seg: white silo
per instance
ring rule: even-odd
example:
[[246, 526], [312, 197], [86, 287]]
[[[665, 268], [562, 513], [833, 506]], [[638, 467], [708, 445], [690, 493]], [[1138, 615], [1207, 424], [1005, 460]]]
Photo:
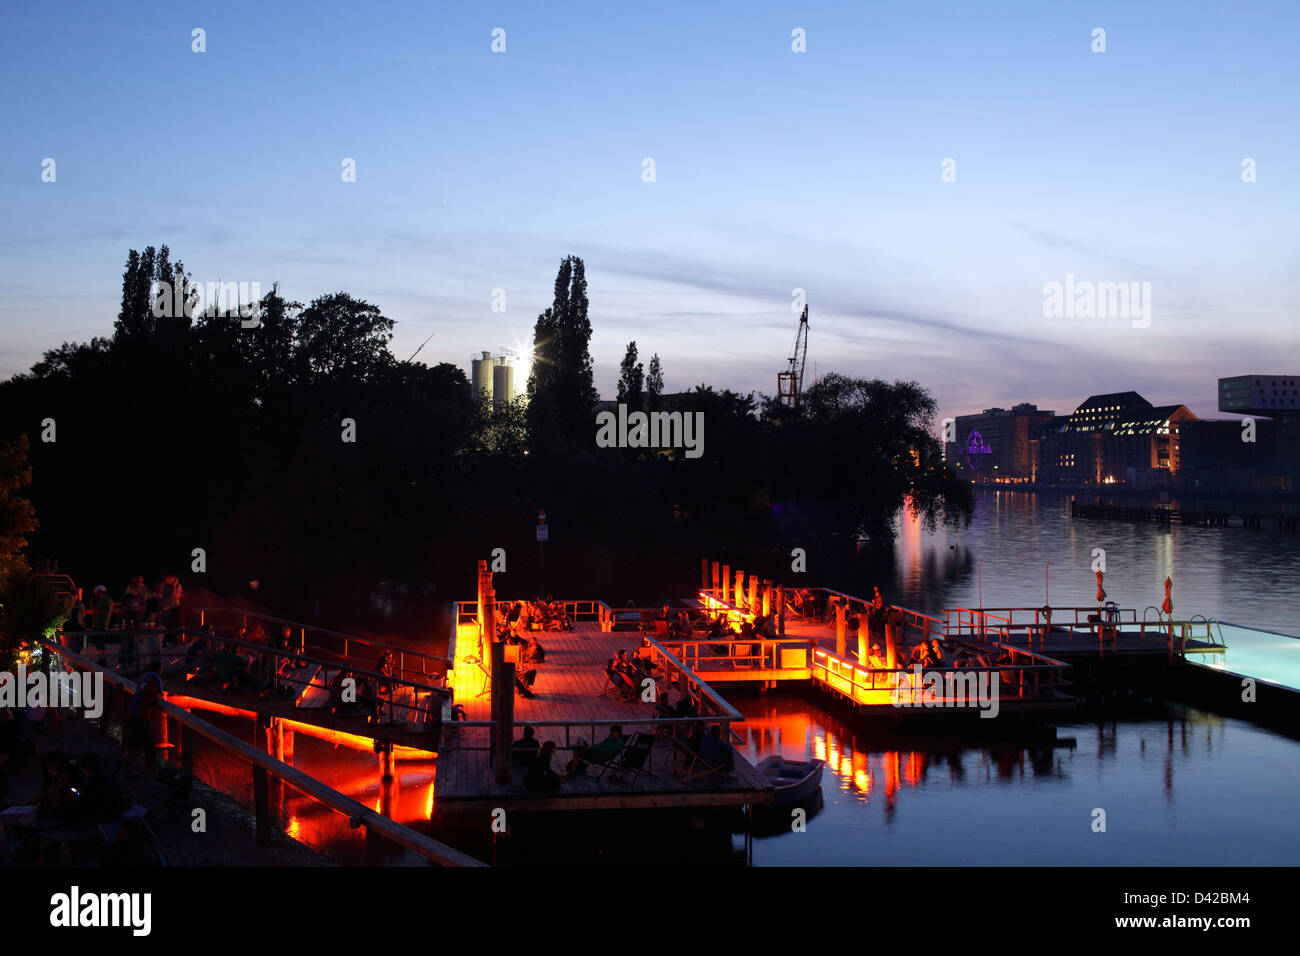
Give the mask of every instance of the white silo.
[[494, 407], [500, 407], [512, 401], [515, 397], [514, 384], [514, 369], [510, 359], [504, 356], [499, 356], [492, 370], [493, 380], [493, 387], [492, 391]]
[[476, 397], [481, 397], [485, 396], [490, 399], [493, 397], [493, 362], [490, 351], [482, 351], [481, 357], [475, 356], [471, 362], [471, 381]]

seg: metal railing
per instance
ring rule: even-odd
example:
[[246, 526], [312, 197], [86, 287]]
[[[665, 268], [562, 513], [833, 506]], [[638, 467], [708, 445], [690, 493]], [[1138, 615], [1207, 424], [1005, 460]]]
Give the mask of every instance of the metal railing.
[[[1028, 646], [1043, 648], [1048, 634], [1067, 642], [1081, 639], [1116, 652], [1121, 634], [1143, 641], [1157, 641], [1165, 644], [1171, 656], [1177, 651], [1182, 657], [1189, 653], [1220, 653], [1225, 646], [1221, 631], [1216, 639], [1214, 632], [1215, 622], [1200, 616], [1184, 621], [1169, 619], [1160, 616], [1151, 621], [1146, 612], [1139, 619], [1136, 609], [1107, 605], [1102, 607], [945, 609], [945, 631], [949, 638], [962, 637], [983, 642], [1009, 642], [1022, 634]], [[1204, 641], [1208, 646], [1187, 648], [1188, 641]], [[1014, 619], [1018, 612], [1023, 616], [1019, 622]]]
[[[938, 674], [945, 686], [957, 688], [958, 682], [948, 680], [947, 676], [990, 674], [989, 681], [996, 680], [1000, 697], [1010, 696], [1021, 701], [1057, 699], [1057, 690], [1067, 685], [1063, 675], [1067, 665], [1059, 660], [1012, 646], [993, 644], [982, 648], [966, 647], [972, 655], [996, 651], [1004, 662], [960, 667], [941, 665], [923, 667], [923, 674]], [[926, 688], [915, 680], [915, 669], [902, 667], [886, 668], [865, 667], [857, 662], [822, 649], [814, 649], [812, 657], [813, 678], [860, 703], [877, 704], [898, 702], [910, 704], [923, 703]], [[959, 707], [974, 707], [980, 702], [970, 699], [971, 683], [964, 680], [960, 686], [967, 694], [953, 704]], [[882, 692], [889, 692], [889, 701], [879, 699]]]
[[[370, 682], [376, 693], [377, 717], [391, 719], [394, 707], [408, 708], [407, 723], [437, 727], [442, 721], [442, 703], [452, 693], [448, 688], [320, 657], [291, 649], [287, 650], [187, 628], [164, 630], [120, 630], [64, 632], [65, 638], [81, 638], [81, 655], [90, 653], [88, 646], [98, 638], [119, 644], [117, 652], [95, 651], [96, 656], [108, 660], [111, 656], [117, 665], [146, 662], [152, 658], [184, 656], [187, 662], [187, 681], [196, 687], [215, 682], [217, 669], [226, 667], [215, 659], [220, 649], [235, 650], [246, 662], [247, 690], [268, 691], [278, 697], [280, 687], [297, 688], [290, 697], [297, 700], [314, 687], [328, 696], [333, 692], [326, 675], [331, 671], [349, 673], [359, 682], [364, 679]], [[300, 665], [312, 665], [318, 669], [306, 680], [294, 676], [293, 671], [302, 669]], [[410, 702], [396, 700], [403, 689], [410, 689]], [[168, 636], [177, 639], [170, 651], [163, 645]], [[240, 688], [235, 674], [228, 683]], [[134, 648], [126, 651], [128, 639], [134, 642]], [[200, 653], [191, 653], [196, 642]], [[191, 665], [197, 673], [188, 674]]]
[[186, 612], [197, 615], [199, 628], [221, 624], [229, 626], [232, 620], [238, 620], [247, 630], [250, 621], [272, 625], [267, 630], [267, 640], [276, 640], [280, 628], [287, 626], [297, 633], [296, 641], [299, 649], [305, 651], [310, 648], [334, 654], [349, 662], [359, 659], [360, 654], [376, 662], [380, 654], [386, 652], [393, 655], [394, 673], [403, 677], [426, 678], [445, 675], [450, 658], [416, 651], [394, 644], [286, 619], [246, 609], [226, 606], [196, 606], [185, 608]]
[[[724, 670], [781, 670], [781, 651], [787, 649], [806, 651], [816, 646], [816, 641], [806, 637], [764, 638], [738, 638], [729, 636], [724, 638], [694, 637], [687, 638], [661, 636], [656, 638], [658, 642], [674, 651], [685, 665], [693, 671]], [[725, 648], [720, 654], [718, 648]]]
[[[347, 818], [352, 829], [365, 828], [367, 839], [382, 839], [439, 865], [479, 867], [484, 864], [470, 856], [432, 839], [387, 817], [224, 731], [164, 699], [157, 702], [161, 712], [179, 725], [180, 757], [183, 772], [193, 777], [194, 737], [202, 737], [250, 766], [253, 777], [254, 809], [257, 819], [257, 839], [260, 845], [267, 842], [273, 822], [268, 782], [273, 778], [329, 809]], [[37, 639], [46, 652], [42, 654], [42, 668], [48, 673], [51, 667], [51, 653], [64, 660], [66, 669], [100, 673], [110, 691], [110, 700], [106, 702], [103, 720], [111, 722], [137, 688], [134, 683], [50, 640]]]

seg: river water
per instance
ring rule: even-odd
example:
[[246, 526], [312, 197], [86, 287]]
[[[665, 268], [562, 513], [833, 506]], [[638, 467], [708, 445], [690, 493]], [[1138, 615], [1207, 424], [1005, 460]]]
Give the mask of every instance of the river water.
[[[827, 699], [782, 689], [768, 694], [727, 694], [745, 716], [743, 753], [753, 762], [770, 753], [827, 761], [821, 794], [801, 809], [807, 822], [801, 827], [784, 811], [762, 815], [752, 848], [753, 865], [1291, 865], [1300, 853], [1294, 794], [1300, 791], [1300, 742], [1264, 727], [1167, 701], [1101, 720], [1071, 716], [1057, 723], [1059, 745], [1046, 748], [945, 732], [897, 734], [882, 725], [858, 722]], [[1124, 607], [1158, 606], [1170, 575], [1178, 617], [1196, 614], [1286, 634], [1300, 633], [1300, 559], [1296, 535], [1267, 530], [1181, 528], [1070, 519], [1067, 496], [981, 491], [970, 527], [927, 534], [916, 520], [903, 516], [891, 557], [872, 571], [840, 572], [835, 586], [865, 596], [878, 583], [891, 602], [929, 613], [952, 606], [1096, 606], [1093, 560], [1104, 550], [1108, 596]], [[709, 834], [671, 832], [636, 815], [605, 814], [600, 821], [532, 822], [528, 841], [521, 839], [500, 860], [527, 863], [673, 862], [679, 864], [743, 864], [744, 837], [715, 821]], [[381, 785], [375, 756], [299, 736], [294, 765], [398, 820], [426, 828], [432, 804], [433, 762], [401, 762], [395, 782]], [[342, 819], [288, 793], [284, 821], [290, 833], [348, 862], [361, 860], [361, 842]], [[246, 786], [246, 771], [216, 762], [199, 770], [228, 792]], [[457, 844], [454, 830], [433, 834], [488, 859], [497, 849], [482, 839]]]

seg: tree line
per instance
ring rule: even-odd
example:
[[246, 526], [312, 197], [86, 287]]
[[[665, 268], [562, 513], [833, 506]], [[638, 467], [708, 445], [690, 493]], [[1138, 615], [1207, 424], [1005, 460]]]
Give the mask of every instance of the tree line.
[[0, 384], [0, 449], [32, 474], [26, 490], [35, 515], [8, 520], [17, 533], [0, 528], [0, 547], [59, 559], [74, 575], [112, 584], [132, 574], [190, 573], [196, 548], [204, 554], [202, 583], [219, 592], [237, 591], [254, 578], [283, 612], [309, 613], [311, 596], [332, 590], [363, 591], [377, 580], [407, 580], [449, 600], [471, 587], [472, 563], [500, 546], [510, 557], [502, 587], [522, 596], [536, 588], [535, 514], [543, 507], [551, 518], [546, 587], [560, 595], [653, 598], [668, 592], [699, 555], [727, 547], [783, 545], [779, 509], [788, 502], [814, 502], [825, 530], [889, 537], [893, 517], [906, 499], [931, 523], [967, 521], [971, 510], [970, 486], [947, 470], [933, 428], [935, 404], [921, 385], [827, 375], [792, 410], [772, 398], [706, 385], [666, 397], [657, 353], [644, 373], [633, 341], [622, 364], [617, 400], [639, 408], [705, 412], [708, 430], [703, 458], [596, 447], [591, 320], [583, 260], [569, 256], [558, 267], [552, 305], [537, 317], [527, 399], [497, 408], [474, 393], [464, 371], [453, 364], [400, 361], [389, 350], [394, 322], [377, 306], [338, 290], [303, 303], [272, 289], [242, 312], [257, 315], [255, 324], [210, 303], [202, 310], [158, 308], [166, 288], [182, 304], [194, 301], [191, 276], [163, 245], [129, 252], [113, 334], [51, 348], [30, 370]]

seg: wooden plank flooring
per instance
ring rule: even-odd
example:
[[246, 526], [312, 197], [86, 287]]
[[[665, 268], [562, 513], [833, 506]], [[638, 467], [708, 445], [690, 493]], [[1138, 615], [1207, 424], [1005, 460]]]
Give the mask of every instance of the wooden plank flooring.
[[[653, 772], [617, 778], [609, 770], [598, 781], [591, 772], [566, 782], [556, 794], [522, 791], [523, 765], [514, 766], [510, 784], [496, 784], [487, 749], [487, 734], [486, 729], [460, 728], [457, 738], [448, 742], [438, 757], [435, 779], [435, 807], [444, 810], [469, 810], [500, 806], [521, 810], [554, 809], [588, 809], [722, 805], [766, 802], [772, 794], [765, 777], [737, 754], [736, 772], [724, 780], [713, 774], [683, 782], [669, 740], [657, 740], [648, 762]], [[625, 735], [639, 730], [636, 722], [653, 719], [653, 704], [636, 699], [624, 702], [616, 693], [601, 696], [608, 687], [603, 667], [620, 649], [634, 652], [641, 642], [636, 632], [602, 632], [595, 622], [578, 622], [572, 631], [534, 632], [545, 651], [545, 663], [538, 669], [533, 698], [515, 697], [515, 738], [521, 737], [524, 725], [535, 724], [538, 741], [554, 740], [558, 744], [552, 767], [561, 773], [580, 737], [592, 744], [605, 736], [610, 723], [623, 723]], [[491, 711], [485, 676], [473, 665], [468, 678], [458, 673], [456, 702], [465, 708], [467, 721], [490, 721]], [[598, 722], [597, 727], [549, 727], [546, 722]]]

